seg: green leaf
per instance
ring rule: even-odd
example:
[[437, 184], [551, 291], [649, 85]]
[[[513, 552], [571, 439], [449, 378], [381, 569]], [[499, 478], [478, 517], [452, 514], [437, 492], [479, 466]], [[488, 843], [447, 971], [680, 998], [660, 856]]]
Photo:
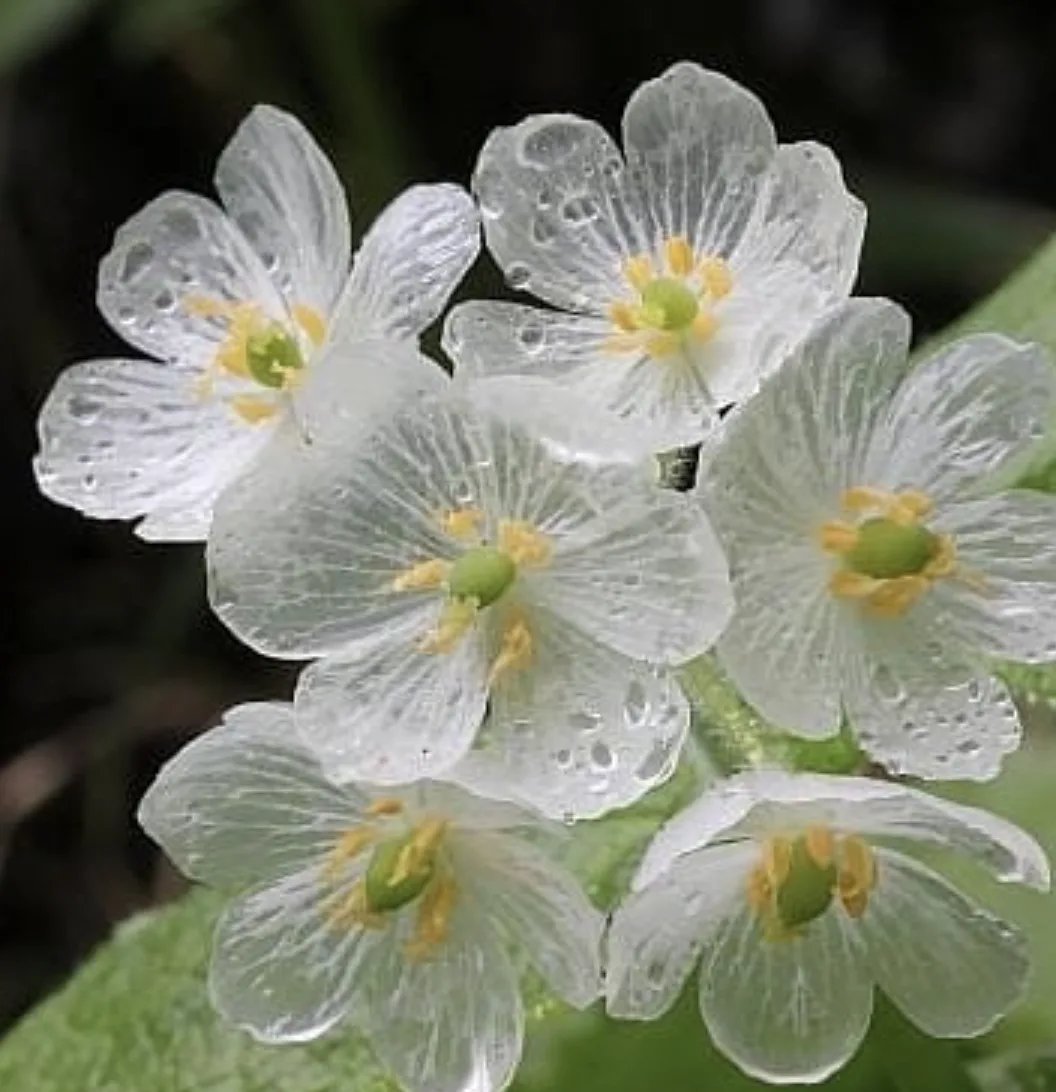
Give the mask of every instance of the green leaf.
[[96, 4], [96, 0], [1, 0], [0, 5], [0, 75], [29, 59], [63, 33], [67, 31]]

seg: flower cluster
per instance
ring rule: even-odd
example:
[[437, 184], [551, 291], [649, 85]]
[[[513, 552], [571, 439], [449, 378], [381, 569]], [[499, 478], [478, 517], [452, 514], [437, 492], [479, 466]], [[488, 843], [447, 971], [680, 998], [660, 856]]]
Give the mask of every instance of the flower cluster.
[[[513, 1078], [524, 1035], [520, 975], [530, 966], [556, 995], [581, 1008], [602, 997], [612, 1016], [649, 1020], [668, 1010], [698, 964], [701, 1015], [716, 1045], [747, 1072], [770, 1082], [819, 1081], [847, 1061], [866, 1033], [876, 986], [926, 1033], [961, 1038], [986, 1031], [1021, 995], [1029, 968], [1022, 936], [975, 905], [913, 853], [916, 846], [968, 853], [1002, 880], [1048, 888], [1048, 862], [1030, 837], [1000, 819], [928, 795], [897, 777], [990, 779], [1021, 736], [1015, 707], [992, 671], [994, 660], [1056, 661], [1056, 498], [1004, 484], [1056, 409], [1056, 371], [1042, 349], [993, 334], [968, 336], [909, 368], [909, 319], [890, 301], [850, 298], [866, 217], [826, 147], [779, 143], [760, 101], [727, 78], [684, 62], [638, 88], [624, 112], [623, 152], [598, 125], [571, 115], [535, 116], [487, 138], [469, 194], [455, 185], [414, 186], [394, 200], [352, 253], [345, 195], [327, 159], [295, 118], [258, 106], [220, 157], [215, 182], [223, 204], [167, 192], [122, 227], [100, 269], [99, 308], [125, 339], [152, 359], [89, 360], [62, 374], [41, 412], [37, 478], [44, 493], [95, 518], [136, 518], [144, 539], [205, 541], [211, 606], [241, 640], [264, 654], [306, 662], [290, 704], [241, 705], [164, 767], [140, 806], [140, 822], [190, 877], [236, 893], [218, 926], [208, 990], [219, 1013], [265, 1042], [306, 1041], [346, 1021], [369, 1037], [380, 1060], [413, 1092], [501, 1091]], [[568, 867], [579, 824], [633, 804], [698, 751], [680, 673], [705, 654], [775, 729], [817, 740], [848, 730], [871, 762], [858, 777], [774, 769], [697, 773], [699, 798], [665, 825], [645, 852], [629, 893], [605, 918]], [[510, 282], [549, 306], [476, 300], [453, 307], [442, 328], [447, 371], [417, 345], [477, 255], [481, 234]], [[684, 448], [700, 453], [695, 486], [676, 492], [662, 470]]]

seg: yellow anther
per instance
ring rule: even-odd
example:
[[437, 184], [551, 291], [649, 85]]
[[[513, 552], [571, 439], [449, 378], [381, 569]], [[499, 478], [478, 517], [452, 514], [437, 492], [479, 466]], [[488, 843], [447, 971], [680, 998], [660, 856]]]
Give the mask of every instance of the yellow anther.
[[773, 891], [764, 868], [757, 865], [750, 871], [747, 882], [747, 898], [749, 905], [756, 913], [763, 915], [768, 909], [771, 903]]
[[781, 885], [787, 877], [791, 866], [792, 846], [792, 840], [784, 836], [775, 836], [766, 839], [763, 844], [762, 851], [762, 863], [764, 874], [771, 889], [775, 889]]
[[417, 960], [428, 957], [438, 945], [442, 943], [448, 935], [450, 920], [457, 896], [457, 886], [449, 874], [442, 874], [432, 881], [424, 893], [419, 904], [414, 936], [404, 946], [405, 955], [410, 959]]
[[875, 857], [869, 846], [862, 839], [852, 836], [842, 838], [839, 849], [839, 869], [837, 883], [837, 894], [846, 912], [853, 918], [859, 918], [866, 909], [870, 893], [876, 887], [877, 871]]
[[690, 325], [690, 332], [693, 338], [698, 341], [706, 341], [714, 335], [718, 328], [718, 321], [712, 313], [701, 310]]
[[803, 835], [807, 852], [813, 861], [821, 868], [826, 868], [832, 863], [835, 855], [836, 845], [834, 835], [828, 827], [823, 826], [807, 827]]
[[338, 840], [328, 855], [325, 867], [325, 873], [328, 878], [335, 879], [340, 876], [342, 869], [369, 845], [375, 838], [375, 831], [367, 826], [357, 826], [348, 829]]
[[680, 236], [674, 236], [664, 241], [664, 252], [667, 268], [674, 276], [686, 276], [692, 271], [694, 256], [691, 246], [685, 238]]
[[509, 556], [512, 561], [520, 568], [536, 568], [545, 566], [549, 563], [552, 553], [552, 544], [549, 538], [540, 532], [526, 521], [514, 520], [501, 520], [498, 529], [498, 548]]
[[911, 524], [928, 514], [933, 509], [933, 503], [926, 495], [916, 490], [906, 490], [898, 493], [866, 486], [857, 486], [844, 491], [840, 499], [841, 507], [846, 511], [854, 513], [872, 510], [884, 517], [901, 524]]
[[466, 507], [443, 512], [440, 516], [440, 525], [446, 534], [461, 541], [477, 539], [479, 526], [484, 520], [484, 514], [479, 509], [472, 507]]
[[327, 900], [323, 906], [323, 911], [329, 924], [334, 928], [349, 929], [355, 926], [377, 929], [383, 928], [388, 924], [385, 915], [370, 910], [367, 901], [365, 887], [362, 881], [357, 881], [347, 893], [337, 895]]
[[626, 333], [633, 333], [641, 327], [636, 307], [624, 301], [618, 301], [611, 304], [609, 308], [609, 314], [612, 321], [620, 330]]
[[376, 799], [364, 810], [364, 815], [372, 817], [391, 817], [403, 813], [404, 807], [403, 801], [396, 797], [381, 797]]
[[249, 424], [255, 424], [275, 416], [279, 408], [274, 400], [252, 395], [236, 395], [228, 399], [228, 403], [236, 414]]
[[294, 304], [291, 309], [294, 319], [315, 347], [319, 347], [325, 339], [326, 333], [326, 321], [318, 311], [306, 304]]
[[499, 653], [492, 664], [488, 675], [487, 684], [490, 688], [505, 674], [528, 667], [531, 663], [533, 651], [533, 641], [529, 627], [523, 618], [517, 617], [505, 628]]
[[231, 319], [239, 312], [252, 307], [244, 303], [238, 303], [220, 298], [199, 294], [190, 294], [182, 299], [183, 310], [198, 317]]
[[639, 254], [628, 259], [624, 262], [623, 269], [624, 276], [637, 291], [641, 292], [654, 277], [654, 267], [651, 258], [645, 254]]
[[827, 552], [842, 554], [853, 548], [858, 538], [857, 530], [853, 525], [840, 521], [826, 521], [818, 530], [818, 540], [821, 548]]
[[677, 334], [664, 332], [650, 335], [645, 342], [645, 349], [649, 356], [660, 358], [673, 355], [680, 348], [681, 340]]
[[721, 300], [731, 292], [733, 284], [732, 274], [728, 265], [723, 259], [716, 257], [704, 257], [699, 264], [698, 271], [702, 283], [707, 293], [713, 301]]
[[390, 886], [395, 887], [405, 882], [412, 874], [421, 870], [422, 866], [430, 860], [442, 841], [448, 826], [447, 820], [431, 819], [424, 821], [416, 827], [410, 839], [400, 852], [388, 882]]
[[391, 583], [391, 588], [396, 591], [418, 590], [434, 588], [440, 586], [445, 579], [450, 567], [450, 563], [438, 558], [418, 563], [398, 573]]
[[472, 626], [478, 613], [478, 605], [475, 600], [467, 599], [457, 600], [453, 599], [445, 603], [435, 628], [423, 637], [418, 646], [420, 651], [428, 653], [449, 653], [455, 648], [462, 637]]

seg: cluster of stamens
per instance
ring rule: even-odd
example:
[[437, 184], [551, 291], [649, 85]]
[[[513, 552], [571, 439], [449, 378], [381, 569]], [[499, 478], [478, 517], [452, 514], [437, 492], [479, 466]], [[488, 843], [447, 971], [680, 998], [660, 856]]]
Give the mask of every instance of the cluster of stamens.
[[749, 904], [761, 918], [766, 936], [772, 940], [786, 940], [800, 935], [810, 922], [821, 916], [836, 899], [850, 917], [859, 918], [865, 912], [870, 894], [877, 882], [877, 865], [871, 849], [862, 839], [852, 835], [837, 836], [826, 826], [811, 826], [799, 832], [772, 835], [763, 840], [760, 860], [749, 875], [747, 895]]
[[911, 490], [896, 493], [859, 485], [845, 491], [841, 497], [841, 508], [855, 519], [827, 521], [819, 528], [819, 538], [822, 549], [836, 556], [840, 564], [829, 577], [828, 588], [834, 596], [858, 601], [871, 613], [885, 617], [895, 617], [905, 612], [940, 578], [954, 576], [965, 579], [965, 573], [957, 567], [954, 543], [951, 537], [930, 531], [921, 521], [932, 511], [933, 504], [925, 494]]
[[[226, 326], [226, 334], [209, 367], [197, 380], [196, 387], [202, 397], [211, 397], [217, 380], [224, 375], [255, 383], [269, 392], [285, 392], [294, 388], [303, 378], [305, 363], [299, 336], [277, 321], [268, 317], [256, 303], [234, 302], [206, 296], [190, 296], [183, 303], [189, 313], [202, 317], [221, 320]], [[274, 394], [263, 393], [235, 393], [225, 399], [236, 415], [251, 425], [270, 418], [278, 412], [279, 404]], [[318, 348], [325, 336], [325, 322], [316, 310], [305, 305], [296, 305], [291, 309], [294, 319], [312, 345]]]
[[[386, 836], [385, 822], [403, 814], [403, 802], [390, 796], [375, 801], [365, 812], [366, 818], [379, 820], [352, 827], [342, 835], [330, 853], [323, 875], [324, 892], [323, 912], [333, 928], [386, 929], [393, 913], [417, 901], [414, 935], [404, 945], [405, 954], [412, 959], [425, 958], [446, 938], [457, 892], [455, 881], [440, 852], [449, 822], [439, 818], [426, 818], [399, 834]], [[372, 857], [361, 877], [346, 887], [342, 882], [347, 866], [369, 849]]]
[[[436, 624], [419, 642], [419, 650], [430, 653], [450, 653], [473, 625], [481, 611], [498, 603], [515, 583], [519, 570], [544, 567], [549, 563], [552, 547], [549, 539], [525, 521], [504, 519], [498, 522], [494, 544], [488, 543], [479, 532], [486, 516], [477, 508], [460, 508], [441, 514], [440, 524], [445, 533], [467, 547], [456, 560], [430, 559], [416, 564], [396, 575], [391, 586], [396, 591], [444, 589], [446, 599]], [[489, 686], [505, 673], [527, 667], [531, 662], [533, 646], [530, 628], [523, 612], [511, 605], [503, 616], [501, 645], [489, 671]]]
[[696, 256], [685, 237], [675, 236], [663, 241], [660, 268], [649, 254], [634, 255], [623, 263], [623, 274], [637, 296], [637, 300], [618, 300], [609, 306], [609, 317], [618, 331], [607, 339], [606, 348], [614, 352], [643, 351], [656, 358], [671, 356], [690, 342], [702, 343], [713, 335], [718, 325], [712, 306], [727, 296], [732, 288], [732, 275], [724, 259], [709, 255]]

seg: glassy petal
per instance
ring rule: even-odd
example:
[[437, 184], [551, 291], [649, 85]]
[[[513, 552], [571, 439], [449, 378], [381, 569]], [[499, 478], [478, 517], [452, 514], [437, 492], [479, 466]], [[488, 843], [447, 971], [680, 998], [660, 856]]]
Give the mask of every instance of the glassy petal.
[[308, 868], [237, 899], [224, 913], [218, 922], [209, 974], [209, 993], [214, 1006], [226, 1018], [260, 1041], [272, 1043], [309, 1041], [325, 1033], [349, 1014], [365, 955], [378, 943], [379, 933], [357, 927], [336, 927], [327, 921], [325, 910], [327, 894], [318, 867]]
[[301, 676], [294, 699], [299, 732], [335, 777], [390, 784], [441, 775], [467, 753], [484, 716], [487, 698], [487, 658], [478, 635], [470, 633], [449, 653], [420, 652], [416, 643], [429, 629], [428, 623], [417, 634], [404, 630], [393, 639], [370, 649], [330, 655], [307, 667]]
[[470, 195], [457, 185], [446, 184], [416, 185], [403, 192], [379, 215], [365, 237], [355, 257], [352, 275], [334, 323], [336, 338], [369, 334], [395, 338], [415, 338], [440, 315], [451, 293], [473, 263], [480, 249], [478, 213]]
[[524, 1018], [518, 982], [498, 935], [477, 915], [455, 912], [448, 938], [425, 959], [408, 961], [393, 929], [385, 935], [385, 943], [376, 945], [361, 967], [360, 994], [357, 1000], [357, 1018], [368, 1030], [378, 1056], [410, 1092], [501, 1092], [510, 1082], [522, 1051]]
[[163, 767], [139, 805], [138, 821], [187, 876], [221, 887], [242, 886], [299, 871], [331, 850], [336, 840], [355, 822], [366, 799], [351, 785], [339, 788], [326, 779], [315, 756], [297, 743], [289, 705], [258, 703], [238, 706], [228, 711], [221, 725], [192, 741]]
[[288, 321], [285, 306], [262, 263], [244, 236], [218, 206], [203, 197], [171, 190], [148, 204], [117, 231], [112, 248], [99, 267], [98, 306], [119, 336], [154, 357], [195, 371], [209, 364], [228, 331], [223, 316], [202, 314], [192, 306], [194, 300], [256, 305], [267, 315], [279, 321]]
[[743, 902], [746, 880], [754, 860], [754, 850], [743, 843], [699, 850], [680, 859], [671, 869], [658, 875], [644, 889], [636, 890], [617, 908], [607, 937], [606, 1004], [609, 1015], [627, 1019], [654, 1019], [664, 1014], [676, 1001], [715, 928]]
[[732, 80], [686, 61], [673, 66], [659, 77], [643, 83], [630, 98], [622, 122], [629, 173], [646, 197], [655, 242], [678, 235], [688, 240], [695, 252], [727, 257], [742, 239], [764, 186], [776, 149], [774, 131], [760, 100]]
[[601, 645], [563, 621], [537, 611], [528, 616], [533, 645], [531, 667], [512, 671], [492, 686], [488, 716], [477, 744], [454, 774], [460, 780], [486, 795], [525, 801], [551, 818], [589, 818], [634, 801], [672, 774], [689, 724], [689, 708], [674, 681]]
[[767, 940], [760, 917], [745, 902], [727, 917], [713, 934], [700, 978], [700, 1010], [715, 1045], [749, 1075], [771, 1083], [818, 1083], [849, 1061], [864, 1037], [871, 1017], [873, 988], [862, 945], [842, 914], [831, 910], [809, 924], [800, 936], [785, 940]]
[[350, 225], [345, 193], [333, 166], [301, 122], [293, 116], [270, 105], [257, 105], [246, 118], [220, 156], [214, 182], [227, 211], [244, 234], [290, 305], [308, 305], [324, 318], [328, 317], [348, 275], [351, 250]]
[[[252, 462], [273, 431], [266, 421], [252, 427], [235, 417], [219, 399], [204, 399], [193, 389], [193, 378], [185, 370], [151, 360], [98, 360], [79, 363], [61, 373], [41, 410], [38, 425], [40, 451], [33, 463], [39, 486], [46, 496], [95, 518], [124, 519], [166, 513], [168, 534], [160, 534], [153, 518], [140, 529], [144, 537], [191, 541], [206, 538], [213, 502], [224, 486]], [[155, 533], [146, 534], [151, 523]]]
[[623, 160], [615, 144], [599, 125], [567, 113], [531, 116], [514, 127], [494, 129], [481, 150], [473, 181], [488, 247], [513, 287], [529, 291], [557, 307], [597, 313], [626, 291], [621, 272], [622, 262], [630, 255], [650, 249], [651, 239], [636, 201], [625, 185]]
[[995, 332], [968, 336], [945, 347], [912, 370], [876, 431], [866, 462], [864, 482], [877, 487], [919, 489], [935, 499], [949, 498], [984, 486], [983, 479], [1026, 450], [1044, 434], [1056, 397], [1056, 373], [1046, 350], [1037, 345], [1018, 343]]
[[605, 918], [592, 906], [573, 875], [548, 858], [541, 850], [517, 838], [491, 833], [462, 834], [456, 852], [455, 870], [465, 888], [500, 934], [507, 936], [515, 946], [521, 948], [552, 990], [566, 1001], [581, 1009], [597, 999], [601, 988], [600, 941]]
[[1026, 941], [1016, 929], [979, 908], [932, 870], [896, 852], [880, 848], [878, 855], [878, 883], [858, 924], [869, 951], [869, 963], [879, 985], [912, 1022], [928, 1035], [939, 1037], [972, 1037], [986, 1032], [1017, 1002], [1025, 988], [1030, 967]]

